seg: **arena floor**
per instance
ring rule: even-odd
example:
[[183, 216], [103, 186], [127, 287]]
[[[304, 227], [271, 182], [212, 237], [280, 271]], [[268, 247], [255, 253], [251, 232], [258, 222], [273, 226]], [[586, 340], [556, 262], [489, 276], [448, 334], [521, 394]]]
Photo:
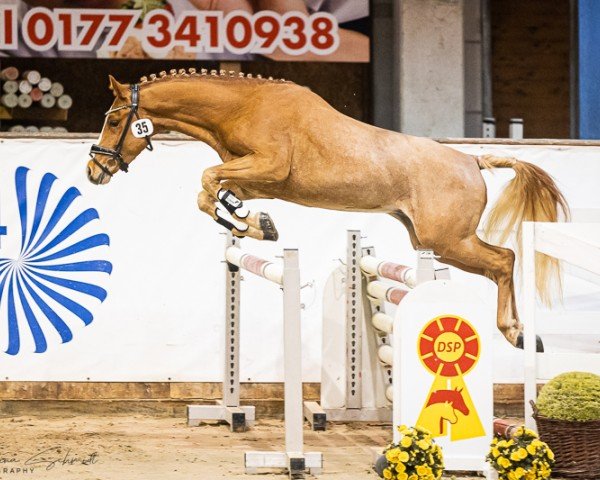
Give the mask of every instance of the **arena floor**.
[[[275, 420], [259, 421], [248, 433], [232, 434], [226, 425], [208, 425], [190, 428], [183, 419], [140, 417], [121, 417], [78, 416], [70, 418], [43, 418], [21, 417], [0, 419], [0, 479], [84, 480], [191, 479], [210, 479], [217, 478], [267, 480], [288, 478], [275, 471], [259, 475], [244, 475], [243, 454], [246, 450], [276, 450], [283, 442], [283, 422]], [[318, 478], [322, 480], [358, 480], [379, 478], [370, 470], [371, 447], [385, 444], [389, 438], [389, 426], [356, 424], [338, 425], [325, 432], [304, 431], [307, 450], [322, 451], [325, 459], [325, 469]], [[23, 470], [34, 468], [33, 472]]]
[[[199, 427], [188, 427], [183, 419], [141, 417], [116, 417], [79, 416], [68, 419], [20, 417], [0, 420], [1, 442], [0, 453], [0, 479], [29, 478], [55, 480], [174, 479], [251, 478], [258, 480], [287, 478], [277, 473], [254, 476], [244, 475], [243, 452], [249, 450], [277, 450], [283, 442], [283, 422], [275, 420], [259, 421], [249, 432], [233, 435], [226, 425], [207, 425]], [[323, 451], [327, 463], [326, 470], [320, 478], [340, 480], [378, 478], [369, 469], [370, 447], [385, 444], [389, 434], [389, 427], [337, 425], [329, 432], [305, 432], [307, 449]], [[39, 460], [32, 475], [21, 473], [5, 473], [7, 468], [29, 468]], [[18, 462], [6, 463], [10, 458], [17, 458]]]
[[[248, 450], [277, 450], [283, 443], [283, 422], [279, 420], [260, 420], [249, 432], [232, 434], [227, 425], [203, 425], [199, 427], [188, 427], [184, 419], [131, 416], [80, 415], [71, 417], [26, 417], [0, 418], [0, 479], [57, 480], [137, 480], [145, 479], [176, 480], [212, 479], [216, 478], [266, 480], [284, 480], [288, 477], [281, 471], [265, 471], [258, 475], [246, 475], [243, 466], [244, 452]], [[379, 478], [371, 469], [371, 447], [384, 446], [390, 440], [390, 426], [384, 425], [355, 423], [329, 425], [327, 432], [313, 432], [305, 429], [306, 450], [322, 451], [325, 459], [325, 468], [318, 480], [374, 480]], [[482, 479], [474, 476], [456, 476], [461, 480]]]

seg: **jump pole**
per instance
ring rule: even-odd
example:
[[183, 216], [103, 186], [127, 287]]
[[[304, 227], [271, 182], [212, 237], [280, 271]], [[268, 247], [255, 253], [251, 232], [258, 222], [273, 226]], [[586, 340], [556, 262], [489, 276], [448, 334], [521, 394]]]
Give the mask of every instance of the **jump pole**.
[[[243, 432], [255, 422], [255, 406], [240, 405], [239, 362], [240, 358], [239, 345], [240, 319], [240, 269], [225, 261], [225, 297], [224, 374], [222, 388], [222, 400], [217, 401], [217, 405], [187, 405], [188, 426], [197, 426], [204, 421], [224, 421], [229, 424], [231, 432]], [[240, 240], [228, 233], [225, 248], [225, 254], [228, 248], [239, 246]]]
[[303, 452], [303, 406], [301, 352], [301, 326], [300, 279], [298, 255], [298, 249], [284, 249], [283, 266], [244, 252], [236, 246], [231, 246], [226, 249], [226, 261], [233, 266], [251, 273], [281, 286], [283, 291], [284, 389], [285, 451], [249, 451], [245, 453], [245, 467], [247, 473], [257, 473], [258, 468], [286, 468], [291, 478], [303, 478], [306, 468], [313, 474], [318, 474], [322, 468], [322, 454], [318, 452]]

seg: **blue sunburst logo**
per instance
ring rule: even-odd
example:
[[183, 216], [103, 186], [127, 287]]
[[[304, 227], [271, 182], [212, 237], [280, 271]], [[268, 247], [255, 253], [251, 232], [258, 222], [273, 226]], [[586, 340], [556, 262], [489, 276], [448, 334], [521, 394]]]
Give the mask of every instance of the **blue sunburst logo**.
[[[14, 183], [16, 200], [13, 216], [7, 216], [3, 207], [3, 220], [0, 224], [0, 239], [13, 239], [5, 249], [0, 248], [0, 340], [6, 347], [6, 354], [17, 355], [26, 342], [37, 354], [47, 351], [49, 341], [70, 342], [73, 338], [73, 325], [89, 325], [94, 319], [92, 309], [107, 298], [107, 292], [103, 285], [112, 271], [112, 264], [103, 258], [111, 241], [108, 235], [100, 231], [99, 215], [95, 209], [83, 207], [80, 192], [76, 187], [61, 187], [57, 177], [50, 173], [44, 174], [40, 180], [32, 179], [28, 182], [29, 168], [20, 167], [15, 170]], [[12, 252], [12, 258], [3, 258], [4, 250]], [[6, 218], [14, 220], [10, 224]]]

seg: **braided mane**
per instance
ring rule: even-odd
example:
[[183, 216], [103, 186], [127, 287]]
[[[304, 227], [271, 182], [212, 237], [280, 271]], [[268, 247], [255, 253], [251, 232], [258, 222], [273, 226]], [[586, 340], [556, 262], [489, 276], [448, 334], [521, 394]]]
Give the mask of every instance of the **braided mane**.
[[287, 81], [284, 79], [275, 79], [271, 77], [266, 78], [261, 75], [254, 76], [251, 74], [238, 73], [231, 71], [219, 70], [221, 71], [213, 70], [201, 69], [199, 74], [195, 68], [189, 68], [188, 70], [182, 69], [171, 69], [168, 74], [166, 71], [161, 71], [158, 75], [152, 74], [140, 78], [140, 85], [157, 81], [162, 81], [172, 79], [197, 78], [206, 77], [206, 78], [235, 79], [251, 79], [255, 81], [281, 83]]

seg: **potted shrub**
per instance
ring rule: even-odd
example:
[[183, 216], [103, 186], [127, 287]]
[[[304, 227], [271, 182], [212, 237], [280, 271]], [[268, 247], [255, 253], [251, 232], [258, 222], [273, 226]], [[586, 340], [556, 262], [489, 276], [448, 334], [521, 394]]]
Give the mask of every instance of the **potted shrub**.
[[549, 445], [555, 455], [555, 462], [553, 473], [567, 477], [587, 480], [600, 478], [600, 376], [584, 372], [569, 372], [557, 376], [543, 386], [537, 399], [537, 403], [533, 403], [534, 416], [541, 439]]

